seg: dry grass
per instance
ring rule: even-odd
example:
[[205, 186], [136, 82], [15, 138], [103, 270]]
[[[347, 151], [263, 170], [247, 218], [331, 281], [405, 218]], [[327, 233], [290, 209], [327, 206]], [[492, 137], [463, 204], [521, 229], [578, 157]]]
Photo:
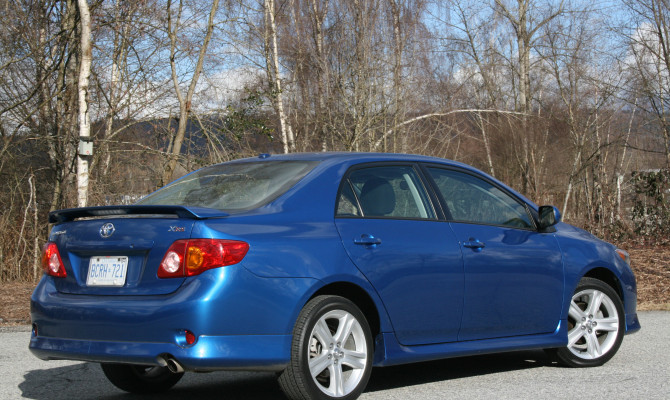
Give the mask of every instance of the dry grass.
[[629, 252], [631, 257], [631, 264], [637, 280], [638, 288], [638, 309], [643, 310], [661, 310], [670, 311], [670, 245], [662, 246], [640, 246], [640, 248], [629, 248]]
[[[659, 310], [670, 311], [670, 245], [640, 245], [628, 244], [623, 248], [628, 248], [631, 256], [632, 266], [636, 276], [638, 285], [638, 310]], [[29, 311], [30, 295], [35, 287], [35, 283], [11, 282], [9, 283], [0, 283], [0, 326], [24, 325], [30, 323]]]
[[30, 296], [35, 286], [35, 283], [13, 282], [0, 283], [0, 326], [9, 326], [30, 324], [29, 307], [30, 309]]

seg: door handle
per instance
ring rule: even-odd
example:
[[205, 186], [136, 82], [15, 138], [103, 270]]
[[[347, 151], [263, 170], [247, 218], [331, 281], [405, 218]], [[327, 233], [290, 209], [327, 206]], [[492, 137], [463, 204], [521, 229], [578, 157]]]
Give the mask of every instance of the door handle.
[[382, 243], [382, 239], [374, 237], [373, 235], [367, 234], [363, 234], [359, 237], [361, 238], [356, 238], [353, 240], [355, 244], [360, 245], [370, 246], [374, 246], [378, 245]]
[[463, 247], [470, 248], [477, 252], [482, 250], [486, 245], [485, 243], [478, 240], [479, 239], [470, 238], [469, 240], [463, 243]]

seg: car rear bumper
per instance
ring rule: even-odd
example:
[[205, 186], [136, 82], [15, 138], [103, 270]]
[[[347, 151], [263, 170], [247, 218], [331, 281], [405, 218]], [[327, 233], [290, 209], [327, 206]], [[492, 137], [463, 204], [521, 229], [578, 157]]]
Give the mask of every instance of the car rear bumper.
[[37, 357], [44, 360], [57, 360], [61, 359], [108, 363], [122, 363], [146, 365], [162, 365], [161, 359], [174, 358], [186, 371], [203, 371], [231, 369], [282, 371], [289, 362], [292, 335], [207, 336], [200, 336], [192, 346], [181, 346], [171, 343], [144, 343], [76, 340], [35, 336], [34, 331], [30, 343], [30, 350]]
[[[64, 294], [57, 291], [52, 277], [44, 277], [31, 297], [31, 315], [34, 329], [29, 348], [38, 357], [44, 359], [64, 359], [97, 362], [112, 362], [160, 366], [162, 357], [174, 358], [187, 370], [243, 369], [254, 370], [281, 370], [290, 359], [292, 331], [296, 316], [314, 280], [302, 278], [260, 278], [239, 265], [211, 270], [196, 277], [190, 278], [175, 292], [167, 295], [131, 296], [119, 295], [101, 296]], [[196, 337], [195, 343], [187, 345], [186, 330]]]

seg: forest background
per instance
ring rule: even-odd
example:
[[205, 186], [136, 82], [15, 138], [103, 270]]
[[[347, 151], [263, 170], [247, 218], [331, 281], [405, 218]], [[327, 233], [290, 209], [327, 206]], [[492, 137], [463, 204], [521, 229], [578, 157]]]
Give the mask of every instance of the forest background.
[[0, 0], [5, 22], [0, 31], [0, 282], [34, 282], [41, 276], [40, 255], [48, 233], [47, 214], [52, 210], [88, 205], [129, 204], [178, 177], [201, 166], [256, 154], [313, 151], [359, 151], [416, 153], [448, 158], [471, 164], [514, 187], [538, 204], [556, 204], [567, 221], [631, 249], [638, 278], [653, 286], [651, 302], [670, 304], [670, 4], [669, 0], [249, 0]]

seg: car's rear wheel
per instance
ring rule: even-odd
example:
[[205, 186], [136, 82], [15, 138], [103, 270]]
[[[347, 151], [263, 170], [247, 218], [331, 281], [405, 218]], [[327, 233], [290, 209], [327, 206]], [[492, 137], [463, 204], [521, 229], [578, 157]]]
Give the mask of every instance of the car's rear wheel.
[[171, 373], [167, 367], [153, 366], [144, 366], [125, 364], [108, 364], [106, 363], [101, 365], [103, 371], [108, 380], [118, 388], [131, 393], [142, 394], [159, 393], [168, 390], [178, 382], [182, 377], [184, 373]]
[[365, 317], [355, 304], [344, 298], [336, 296], [318, 296], [307, 303], [301, 312], [294, 328], [291, 359], [290, 364], [279, 377], [279, 383], [286, 396], [294, 400], [317, 399], [355, 399], [361, 394], [367, 384], [371, 372], [373, 351], [371, 332]]
[[555, 351], [556, 358], [563, 365], [573, 367], [589, 367], [601, 365], [611, 359], [620, 347], [625, 329], [625, 316], [621, 299], [610, 286], [599, 280], [591, 278], [583, 278], [578, 285], [572, 298], [568, 315], [568, 345]]

